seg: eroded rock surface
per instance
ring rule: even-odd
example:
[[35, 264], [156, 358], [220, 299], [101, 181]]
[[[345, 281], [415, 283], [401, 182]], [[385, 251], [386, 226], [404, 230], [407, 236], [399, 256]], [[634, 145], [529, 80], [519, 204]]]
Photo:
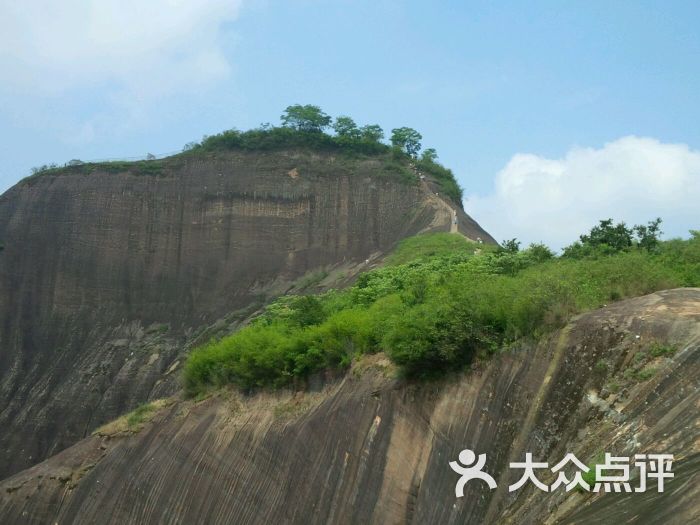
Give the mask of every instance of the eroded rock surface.
[[[462, 374], [434, 383], [406, 384], [393, 378], [390, 362], [378, 354], [361, 361], [341, 380], [329, 383], [321, 392], [262, 394], [247, 398], [231, 391], [200, 402], [174, 401], [138, 432], [94, 435], [53, 457], [0, 483], [0, 522], [15, 523], [391, 523], [451, 524], [475, 523], [694, 523], [700, 515], [700, 289], [678, 289], [624, 301], [584, 315], [537, 345], [504, 352]], [[664, 493], [594, 495], [576, 492], [542, 493], [531, 486], [510, 494], [506, 488], [520, 473], [507, 468], [509, 461], [521, 461], [527, 452], [552, 465], [570, 451], [585, 461], [602, 451], [628, 456], [638, 453], [673, 453], [675, 476]], [[488, 455], [487, 469], [500, 484], [493, 492], [477, 481], [466, 484], [465, 498], [454, 498], [457, 475], [447, 466], [465, 447]], [[659, 356], [650, 351], [655, 342], [671, 349]]]
[[[425, 187], [397, 182], [381, 161], [296, 153], [222, 153], [216, 155], [166, 159], [158, 172], [150, 175], [130, 171], [47, 174], [25, 180], [0, 197], [0, 323], [0, 479], [36, 463], [83, 438], [101, 424], [129, 410], [145, 400], [170, 395], [179, 389], [173, 372], [199, 331], [221, 319], [222, 328], [234, 325], [267, 299], [284, 292], [298, 279], [322, 269], [346, 268], [358, 270], [364, 262], [384, 252], [401, 239], [427, 229], [449, 231], [450, 220]], [[459, 209], [462, 234], [492, 239]]]

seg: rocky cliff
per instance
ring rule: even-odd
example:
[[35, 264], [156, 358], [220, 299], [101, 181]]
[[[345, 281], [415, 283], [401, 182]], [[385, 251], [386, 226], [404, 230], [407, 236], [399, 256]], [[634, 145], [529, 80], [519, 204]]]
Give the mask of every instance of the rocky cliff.
[[[697, 418], [700, 401], [700, 289], [676, 289], [626, 301], [577, 317], [567, 327], [536, 345], [522, 345], [473, 366], [471, 371], [430, 383], [412, 384], [392, 379], [390, 363], [379, 354], [357, 362], [349, 374], [315, 392], [262, 394], [247, 398], [230, 390], [200, 402], [172, 399], [162, 402], [151, 421], [131, 430], [118, 421], [50, 459], [0, 483], [0, 522], [16, 523], [480, 523], [694, 523], [700, 518], [700, 429]], [[507, 492], [507, 485], [516, 481], [518, 471], [508, 471], [508, 462], [522, 460], [526, 452], [553, 465], [568, 451], [587, 461], [603, 451], [628, 457], [636, 453], [673, 453], [675, 477], [661, 494], [652, 489], [643, 494], [593, 494], [574, 491], [545, 493], [530, 485], [517, 492]], [[464, 498], [455, 498], [456, 474], [447, 466], [465, 447], [488, 455], [487, 468], [500, 485], [494, 491], [477, 482], [467, 484]]]
[[149, 165], [110, 164], [59, 170], [24, 180], [0, 197], [0, 327], [0, 479], [32, 465], [78, 441], [100, 425], [150, 399], [171, 395], [178, 390], [176, 368], [188, 346], [216, 332], [229, 331], [270, 297], [324, 278], [333, 286], [365, 267], [405, 236], [428, 230], [450, 231], [453, 209], [458, 215], [459, 230], [468, 237], [493, 240], [457, 206], [436, 196], [429, 182], [402, 180], [379, 158], [340, 158], [327, 154], [279, 152], [265, 153], [219, 153], [179, 156]]

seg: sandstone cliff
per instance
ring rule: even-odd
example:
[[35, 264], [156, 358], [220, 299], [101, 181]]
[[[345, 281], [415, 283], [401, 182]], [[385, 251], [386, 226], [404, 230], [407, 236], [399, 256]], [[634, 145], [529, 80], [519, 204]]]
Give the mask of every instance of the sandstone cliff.
[[[138, 431], [114, 424], [48, 460], [0, 483], [0, 522], [18, 523], [544, 523], [693, 523], [700, 518], [700, 431], [698, 424], [700, 366], [700, 289], [676, 289], [626, 301], [581, 316], [540, 344], [511, 350], [474, 366], [471, 371], [431, 383], [409, 384], [391, 379], [390, 363], [379, 354], [358, 363], [348, 375], [315, 392], [266, 394], [245, 398], [231, 391], [200, 402], [172, 400], [163, 404], [151, 421]], [[676, 476], [665, 493], [591, 495], [577, 492], [542, 493], [531, 486], [513, 494], [505, 488], [518, 472], [506, 470], [508, 462], [522, 460], [526, 451], [553, 464], [569, 451], [588, 459], [601, 450], [627, 456], [637, 453], [674, 453]], [[480, 483], [467, 484], [465, 498], [454, 498], [455, 475], [447, 465], [465, 447], [488, 455], [487, 469], [500, 484], [493, 492]], [[652, 342], [674, 346], [675, 354], [655, 357], [648, 352]], [[653, 364], [655, 375], [641, 378], [627, 372]], [[612, 393], [610, 382], [617, 382], [620, 388]]]
[[171, 395], [178, 389], [176, 366], [189, 345], [210, 334], [201, 332], [207, 325], [225, 333], [268, 299], [308, 280], [349, 278], [404, 237], [426, 230], [450, 230], [452, 208], [458, 212], [460, 232], [472, 238], [492, 239], [458, 207], [437, 197], [426, 183], [400, 181], [379, 159], [347, 159], [325, 154], [279, 152], [261, 154], [223, 153], [180, 156], [158, 162], [158, 170], [142, 170], [122, 164], [70, 169], [26, 179], [0, 197], [0, 317], [0, 479], [36, 463], [76, 442], [104, 423], [149, 399]]

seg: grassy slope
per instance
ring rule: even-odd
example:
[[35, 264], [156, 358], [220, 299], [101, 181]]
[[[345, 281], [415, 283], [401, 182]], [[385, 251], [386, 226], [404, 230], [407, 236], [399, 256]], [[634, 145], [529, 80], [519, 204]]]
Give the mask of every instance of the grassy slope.
[[563, 325], [574, 314], [614, 301], [679, 286], [700, 286], [700, 235], [687, 241], [675, 240], [662, 243], [653, 254], [637, 247], [617, 254], [582, 259], [548, 258], [536, 249], [507, 254], [488, 247], [475, 256], [475, 245], [451, 234], [435, 234], [406, 239], [392, 256], [388, 267], [363, 274], [352, 288], [316, 296], [289, 296], [281, 298], [250, 326], [230, 336], [204, 345], [189, 356], [184, 372], [185, 388], [190, 395], [232, 383], [245, 389], [286, 386], [303, 380], [310, 374], [324, 368], [345, 368], [357, 354], [384, 351], [407, 376], [426, 377], [464, 366], [476, 356], [485, 356], [522, 337], [536, 338]]

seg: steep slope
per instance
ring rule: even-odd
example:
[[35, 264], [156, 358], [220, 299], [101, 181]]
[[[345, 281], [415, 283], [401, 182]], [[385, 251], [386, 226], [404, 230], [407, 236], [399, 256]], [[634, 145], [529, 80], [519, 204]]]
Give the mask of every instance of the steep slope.
[[[285, 291], [298, 279], [317, 270], [357, 271], [367, 259], [381, 254], [403, 237], [425, 230], [449, 231], [450, 220], [419, 181], [403, 181], [378, 158], [338, 158], [333, 155], [289, 152], [259, 153], [221, 152], [179, 156], [152, 164], [111, 164], [71, 168], [26, 179], [0, 197], [0, 317], [0, 479], [28, 467], [84, 437], [94, 428], [150, 398], [168, 396], [179, 388], [173, 371], [186, 348], [204, 328], [221, 318], [220, 329], [229, 329], [267, 299]], [[492, 239], [459, 209], [462, 232], [472, 238]]]
[[[700, 400], [700, 289], [676, 289], [625, 301], [581, 316], [540, 344], [507, 351], [474, 366], [471, 371], [432, 383], [408, 384], [390, 379], [388, 360], [377, 354], [358, 364], [348, 375], [317, 392], [265, 394], [247, 398], [231, 392], [197, 403], [174, 400], [135, 434], [113, 425], [40, 464], [0, 483], [0, 522], [203, 523], [692, 523], [700, 517], [700, 433], [698, 407]], [[628, 456], [637, 453], [671, 453], [676, 455], [675, 474], [665, 493], [625, 494], [542, 493], [531, 486], [510, 494], [506, 484], [516, 481], [518, 471], [507, 469], [508, 462], [522, 460], [526, 452], [552, 465], [568, 451], [587, 461], [601, 451]], [[482, 483], [467, 483], [464, 499], [454, 498], [456, 476], [447, 465], [466, 447], [488, 455], [486, 470], [495, 476], [500, 487], [492, 492]], [[629, 373], [651, 359], [656, 373], [642, 378]], [[654, 343], [672, 346], [676, 353], [653, 357], [649, 350]], [[618, 381], [617, 394], [605, 386]]]

